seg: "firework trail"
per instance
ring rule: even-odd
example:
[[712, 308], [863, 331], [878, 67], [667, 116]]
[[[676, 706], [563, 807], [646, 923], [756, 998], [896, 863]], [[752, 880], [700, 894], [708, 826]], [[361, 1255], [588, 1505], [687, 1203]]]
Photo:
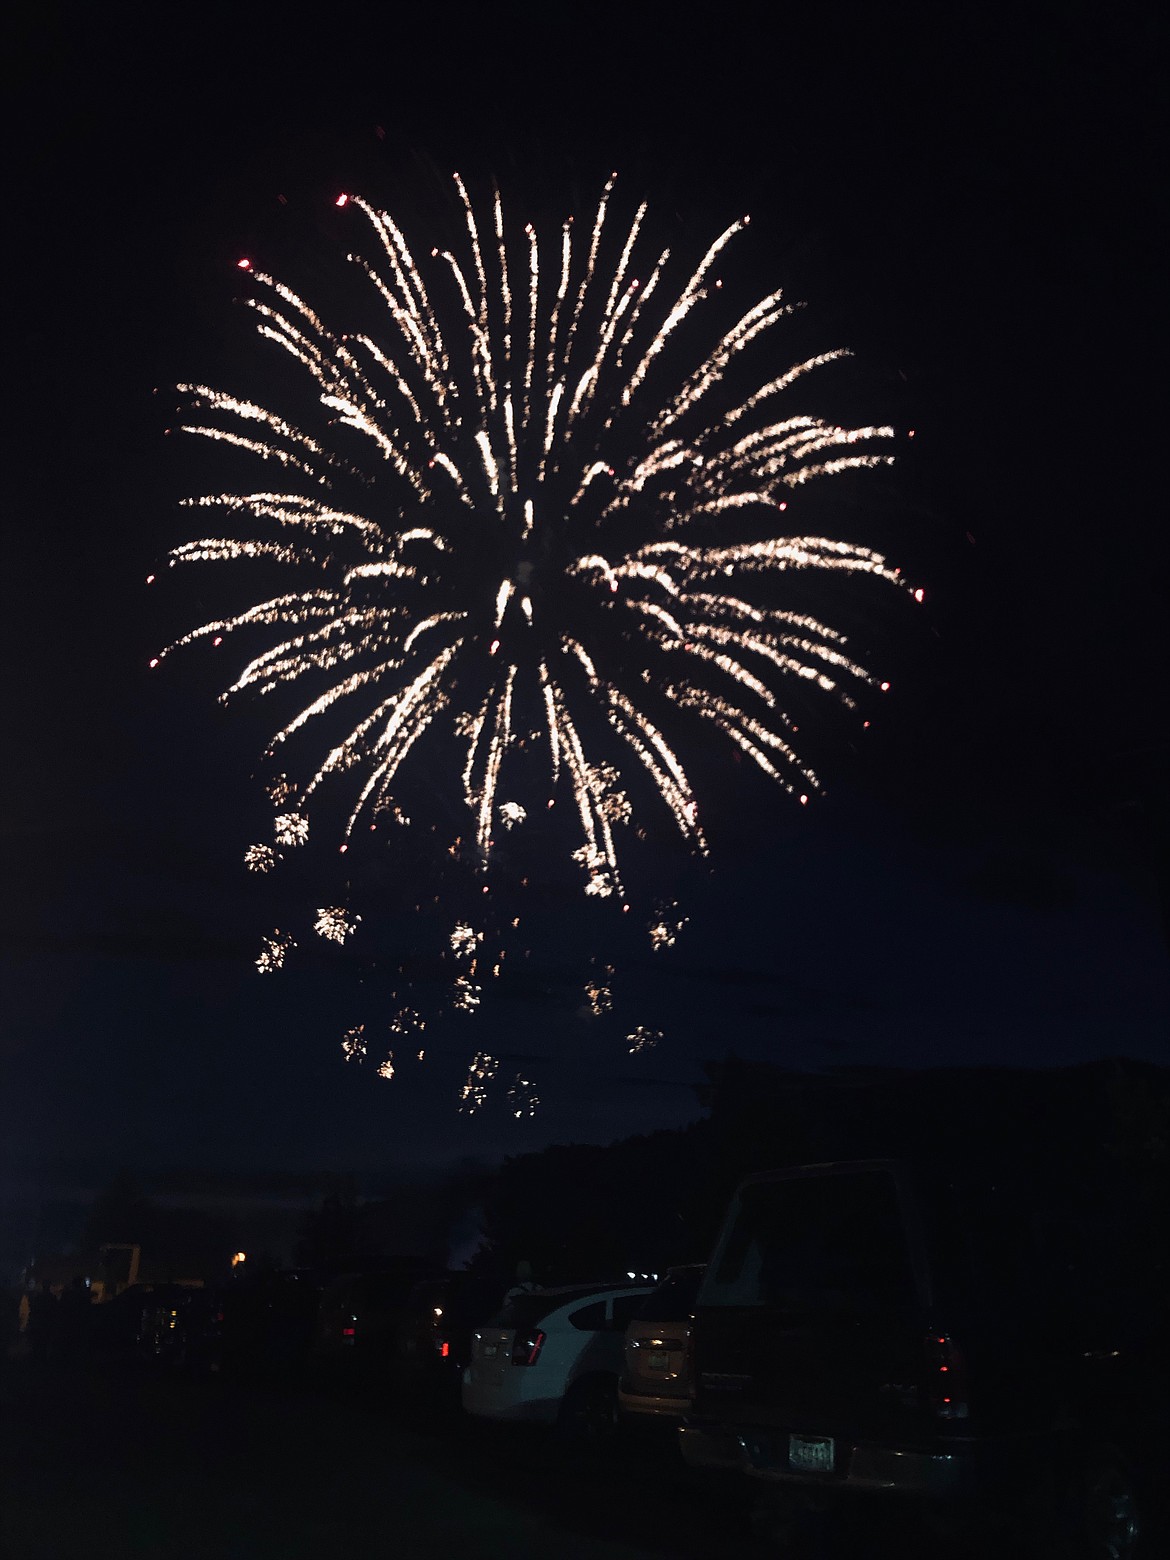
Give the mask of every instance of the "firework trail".
[[[367, 248], [349, 255], [379, 311], [379, 333], [334, 333], [296, 291], [244, 261], [258, 334], [288, 356], [317, 406], [310, 426], [208, 385], [184, 384], [183, 431], [242, 453], [266, 473], [250, 487], [186, 499], [185, 505], [223, 531], [175, 547], [169, 564], [228, 562], [277, 572], [283, 584], [244, 610], [203, 624], [168, 647], [247, 638], [245, 663], [221, 697], [300, 695], [264, 755], [302, 776], [275, 775], [273, 843], [251, 846], [246, 865], [263, 873], [308, 839], [311, 815], [327, 786], [345, 799], [340, 850], [383, 818], [408, 823], [395, 792], [409, 785], [409, 757], [433, 727], [459, 742], [459, 785], [480, 864], [487, 863], [497, 830], [523, 831], [531, 811], [501, 789], [519, 755], [543, 749], [547, 807], [564, 792], [576, 818], [570, 849], [591, 896], [621, 893], [617, 832], [632, 816], [631, 787], [655, 792], [686, 842], [707, 848], [677, 736], [713, 727], [780, 786], [805, 800], [820, 782], [795, 745], [786, 698], [809, 688], [852, 707], [859, 689], [875, 682], [837, 630], [815, 615], [775, 605], [781, 578], [865, 576], [906, 587], [879, 553], [847, 542], [780, 531], [790, 495], [806, 484], [888, 461], [889, 426], [836, 426], [793, 406], [804, 378], [849, 353], [829, 350], [778, 371], [772, 338], [795, 309], [776, 290], [739, 312], [716, 270], [749, 218], [731, 223], [690, 269], [644, 245], [645, 205], [615, 234], [609, 180], [586, 234], [567, 221], [553, 238], [508, 229], [499, 192], [482, 213], [455, 176], [463, 237], [455, 248], [418, 258], [392, 216], [351, 195]], [[320, 910], [317, 932], [342, 943], [357, 919], [341, 907]], [[285, 950], [270, 939], [263, 968], [276, 966]], [[478, 1002], [478, 986], [464, 976], [461, 1004]], [[659, 918], [658, 943], [672, 940], [675, 923]]]

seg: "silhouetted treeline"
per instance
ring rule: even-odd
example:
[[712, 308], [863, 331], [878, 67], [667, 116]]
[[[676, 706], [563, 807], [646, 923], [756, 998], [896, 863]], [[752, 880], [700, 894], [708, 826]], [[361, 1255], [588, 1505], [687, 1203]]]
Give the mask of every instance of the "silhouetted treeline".
[[1170, 1231], [1170, 1070], [1143, 1063], [1110, 1060], [1067, 1069], [949, 1068], [914, 1072], [880, 1068], [807, 1075], [731, 1058], [709, 1066], [701, 1096], [708, 1117], [693, 1126], [598, 1146], [569, 1145], [508, 1159], [480, 1188], [485, 1246], [473, 1265], [508, 1275], [524, 1260], [544, 1282], [625, 1271], [654, 1270], [707, 1257], [731, 1192], [744, 1176], [763, 1169], [843, 1158], [892, 1156], [929, 1161], [949, 1171], [989, 1162], [1046, 1184], [1076, 1213], [1130, 1222], [1152, 1265], [1170, 1272], [1166, 1232]]
[[304, 1218], [295, 1260], [318, 1272], [342, 1273], [408, 1263], [421, 1274], [461, 1264], [478, 1228], [483, 1237], [471, 1268], [506, 1287], [522, 1262], [545, 1283], [645, 1272], [707, 1258], [732, 1191], [743, 1177], [758, 1170], [844, 1158], [891, 1156], [925, 1161], [950, 1174], [989, 1163], [1042, 1184], [1076, 1216], [1125, 1223], [1147, 1266], [1170, 1273], [1170, 1069], [1121, 1060], [1050, 1070], [1005, 1068], [843, 1069], [810, 1075], [732, 1057], [707, 1066], [699, 1095], [706, 1116], [694, 1125], [599, 1145], [559, 1145], [506, 1159], [498, 1167], [472, 1167], [404, 1185], [391, 1196], [362, 1201], [355, 1177], [337, 1176], [318, 1208]]
[[95, 1252], [108, 1243], [131, 1243], [139, 1246], [155, 1277], [185, 1278], [217, 1271], [225, 1265], [236, 1238], [230, 1218], [200, 1207], [176, 1207], [158, 1203], [143, 1193], [132, 1174], [120, 1172], [105, 1191], [94, 1200], [87, 1212], [80, 1242], [81, 1250]]

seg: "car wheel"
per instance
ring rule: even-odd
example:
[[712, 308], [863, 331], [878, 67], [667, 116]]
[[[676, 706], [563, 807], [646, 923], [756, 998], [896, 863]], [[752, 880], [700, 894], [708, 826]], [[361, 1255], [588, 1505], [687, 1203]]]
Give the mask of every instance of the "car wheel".
[[570, 1438], [584, 1444], [605, 1445], [615, 1437], [618, 1427], [617, 1379], [604, 1376], [588, 1376], [571, 1385], [562, 1403], [559, 1418], [560, 1429]]
[[1079, 1551], [1085, 1560], [1137, 1560], [1140, 1550], [1142, 1527], [1136, 1482], [1127, 1462], [1121, 1454], [1111, 1450], [1103, 1450], [1089, 1459], [1085, 1469], [1085, 1481], [1079, 1510], [1080, 1542]]

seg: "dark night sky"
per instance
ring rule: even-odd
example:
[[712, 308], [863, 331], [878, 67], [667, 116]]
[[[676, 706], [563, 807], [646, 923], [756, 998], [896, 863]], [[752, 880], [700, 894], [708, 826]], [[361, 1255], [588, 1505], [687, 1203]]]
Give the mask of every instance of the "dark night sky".
[[[1170, 1060], [1170, 989], [1155, 856], [1165, 832], [1165, 718], [1155, 715], [1165, 639], [1165, 581], [1154, 567], [1164, 501], [1155, 474], [1160, 315], [1153, 24], [1141, 11], [1091, 25], [1066, 6], [1019, 8], [1009, 28], [971, 11], [877, 7], [784, 23], [781, 8], [712, 7], [700, 22], [638, 20], [630, 8], [579, 7], [552, 24], [543, 9], [503, 5], [475, 24], [447, 6], [400, 26], [385, 8], [327, 7], [311, 25], [264, 23], [256, 6], [239, 11], [38, 8], [17, 32], [15, 184], [9, 186], [11, 451], [6, 472], [4, 865], [0, 1171], [23, 1177], [48, 1164], [371, 1169], [619, 1135], [687, 1118], [699, 1060], [735, 1049], [803, 1067], [879, 1061], [1056, 1064], [1115, 1054]], [[147, 658], [197, 617], [207, 577], [156, 598], [141, 583], [166, 548], [189, 533], [175, 506], [190, 468], [164, 438], [165, 410], [151, 391], [197, 375], [247, 392], [256, 358], [232, 299], [241, 252], [326, 275], [337, 257], [328, 202], [350, 187], [424, 227], [453, 166], [559, 217], [597, 193], [609, 169], [698, 245], [742, 209], [754, 215], [749, 266], [806, 300], [818, 345], [853, 344], [868, 409], [916, 432], [894, 479], [874, 491], [876, 538], [929, 589], [925, 608], [892, 614], [879, 643], [895, 685], [865, 746], [829, 746], [829, 796], [807, 811], [786, 806], [729, 762], [703, 768], [715, 874], [701, 877], [667, 851], [662, 879], [689, 885], [692, 924], [674, 962], [640, 953], [619, 970], [619, 1021], [591, 1026], [578, 1012], [584, 918], [570, 900], [556, 902], [528, 983], [494, 1013], [440, 1039], [424, 1073], [389, 1086], [340, 1060], [336, 1038], [370, 1006], [344, 960], [261, 982], [250, 967], [260, 927], [238, 864], [258, 804], [248, 770], [266, 730], [263, 711], [222, 716], [206, 658], [149, 676]], [[534, 1122], [513, 1123], [498, 1104], [469, 1123], [451, 1104], [469, 1052], [481, 1046], [536, 1068], [546, 1104]], [[624, 1055], [625, 1021], [660, 1026], [668, 1038], [649, 1058]]]

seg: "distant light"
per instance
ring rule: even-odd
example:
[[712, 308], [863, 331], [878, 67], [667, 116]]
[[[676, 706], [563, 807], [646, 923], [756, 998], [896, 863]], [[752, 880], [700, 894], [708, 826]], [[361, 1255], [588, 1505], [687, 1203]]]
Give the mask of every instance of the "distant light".
[[909, 429], [906, 437], [911, 438], [911, 439], [915, 437], [915, 429]]
[[869, 729], [871, 724], [868, 719], [863, 722], [863, 729]]
[[500, 647], [500, 641], [496, 639], [491, 642], [489, 650], [490, 655], [495, 655], [498, 651]]
[[149, 666], [151, 669], [156, 668], [160, 663], [160, 659], [157, 657], [150, 659]]
[[146, 577], [146, 584], [150, 584], [154, 583], [156, 576], [153, 574], [151, 574]]
[[778, 503], [778, 508], [781, 512], [786, 511], [787, 507], [787, 501]]
[[335, 205], [339, 208], [344, 207], [348, 202], [349, 198], [347, 194], [343, 193], [336, 198]]
[[343, 854], [347, 852], [348, 848], [348, 844], [342, 844], [339, 848], [339, 853]]
[[223, 640], [223, 636], [215, 636], [212, 641], [213, 645], [217, 647], [222, 644]]
[[801, 805], [807, 805], [809, 798], [807, 794], [800, 794], [799, 801]]
[[891, 684], [887, 681], [883, 681], [880, 685], [880, 691], [884, 692], [889, 691]]
[[251, 259], [246, 258], [242, 258], [237, 261], [237, 268], [244, 270], [250, 270], [252, 265]]
[[231, 1266], [236, 1267], [245, 1263], [247, 1259], [245, 1251], [238, 1251], [232, 1254], [231, 1261]]
[[915, 600], [921, 603], [924, 599], [924, 590], [921, 588], [917, 588], [913, 593]]

